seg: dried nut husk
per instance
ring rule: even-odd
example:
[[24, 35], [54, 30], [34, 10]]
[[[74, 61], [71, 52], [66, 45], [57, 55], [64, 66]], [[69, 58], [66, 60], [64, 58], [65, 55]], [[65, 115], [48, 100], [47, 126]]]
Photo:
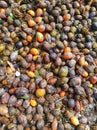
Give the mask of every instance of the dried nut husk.
[[5, 49], [5, 45], [4, 44], [0, 44], [0, 52], [4, 51]]
[[4, 115], [8, 114], [8, 110], [7, 106], [1, 105], [0, 106], [0, 115]]
[[62, 67], [61, 67], [59, 71], [59, 75], [62, 77], [66, 77], [68, 74], [68, 67], [66, 66]]

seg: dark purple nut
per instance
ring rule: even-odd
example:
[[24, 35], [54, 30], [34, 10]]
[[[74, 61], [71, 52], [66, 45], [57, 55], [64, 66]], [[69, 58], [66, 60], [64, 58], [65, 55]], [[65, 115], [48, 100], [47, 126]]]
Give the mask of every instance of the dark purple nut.
[[24, 126], [28, 125], [27, 124], [27, 119], [25, 115], [21, 114], [18, 116], [18, 119], [19, 123], [23, 125]]
[[36, 88], [35, 83], [32, 83], [31, 85], [30, 83], [29, 90], [32, 94], [33, 93], [35, 92]]
[[51, 59], [56, 60], [57, 54], [53, 52], [50, 54]]
[[15, 106], [17, 101], [17, 98], [13, 95], [11, 96], [10, 97], [8, 103], [9, 106]]
[[16, 93], [17, 96], [22, 96], [28, 93], [28, 89], [24, 88], [25, 87], [21, 87], [17, 89], [15, 93]]
[[80, 86], [81, 84], [81, 77], [74, 77], [76, 78], [72, 78], [69, 83], [71, 84], [69, 85], [75, 87], [76, 86]]
[[16, 109], [14, 107], [10, 107], [9, 110], [9, 112], [10, 116], [14, 115], [16, 113]]
[[50, 58], [48, 54], [47, 53], [44, 57], [43, 55], [44, 62], [46, 63], [50, 63]]
[[40, 63], [41, 64], [43, 60], [43, 57], [38, 57], [36, 61], [36, 63]]
[[1, 0], [0, 3], [0, 7], [3, 8], [7, 8], [8, 6], [7, 2], [3, 0]]
[[87, 65], [85, 68], [85, 70], [89, 73], [94, 73], [94, 66], [90, 65]]
[[93, 63], [94, 61], [93, 57], [90, 55], [86, 55], [85, 60], [89, 62], [89, 63]]
[[44, 121], [45, 120], [41, 119], [37, 121], [36, 126], [38, 130], [43, 129], [44, 125]]
[[25, 82], [29, 82], [30, 78], [30, 77], [25, 74], [21, 74], [21, 80]]
[[23, 106], [26, 110], [28, 108], [30, 104], [29, 101], [30, 100], [26, 100], [23, 102]]
[[70, 27], [68, 26], [64, 26], [64, 28], [63, 28], [65, 32], [69, 32], [70, 31]]
[[69, 99], [68, 102], [68, 107], [73, 108], [75, 107], [75, 103], [74, 99]]
[[10, 32], [13, 32], [15, 28], [14, 27], [13, 25], [9, 25], [8, 28]]
[[29, 66], [29, 65], [26, 60], [22, 59], [21, 58], [20, 63], [21, 67], [26, 68], [30, 67]]
[[0, 88], [0, 96], [2, 96], [5, 92], [4, 88]]
[[2, 96], [1, 98], [1, 102], [5, 104], [8, 103], [10, 96], [6, 91]]
[[28, 54], [26, 57], [26, 61], [29, 62], [31, 62], [33, 58], [32, 54]]
[[73, 94], [74, 93], [74, 89], [70, 87], [69, 88], [68, 90], [70, 94]]
[[4, 37], [3, 40], [5, 43], [11, 43], [12, 39], [9, 37]]
[[49, 50], [50, 48], [50, 43], [46, 41], [45, 40], [42, 44], [42, 45], [45, 50]]
[[13, 82], [13, 86], [16, 87], [17, 87], [20, 82], [20, 78], [15, 78]]
[[63, 17], [61, 16], [62, 15], [58, 16], [58, 21], [60, 24], [63, 20]]
[[75, 103], [75, 111], [79, 112], [81, 109], [80, 103], [81, 102], [77, 101]]
[[47, 121], [51, 123], [52, 122], [53, 122], [54, 117], [51, 113], [47, 113]]
[[4, 67], [0, 67], [0, 75], [4, 75], [6, 71], [6, 68]]
[[92, 47], [92, 43], [91, 42], [87, 42], [86, 44], [85, 42], [85, 47], [89, 49], [93, 48]]
[[67, 34], [63, 33], [61, 33], [61, 40], [64, 41], [62, 40], [67, 40], [68, 38]]
[[47, 86], [47, 82], [44, 78], [42, 81], [41, 79], [40, 86], [41, 88], [45, 88]]
[[87, 117], [83, 116], [79, 119], [79, 121], [80, 123], [87, 124], [88, 120]]
[[71, 77], [72, 79], [75, 75], [75, 70], [74, 69], [70, 69], [69, 72], [70, 79]]
[[83, 87], [80, 86], [76, 86], [74, 90], [75, 90], [76, 94], [83, 95], [85, 95], [85, 91]]
[[71, 59], [68, 63], [68, 64], [70, 67], [74, 67], [76, 63], [77, 62], [73, 59]]
[[32, 28], [24, 28], [24, 30], [27, 34], [31, 34], [32, 32]]
[[39, 104], [38, 103], [37, 110], [38, 114], [43, 114], [43, 107]]
[[35, 83], [35, 84], [39, 84], [42, 79], [42, 77], [40, 76], [36, 78]]
[[56, 40], [56, 44], [58, 48], [63, 49], [64, 49], [64, 47], [63, 42], [62, 42], [58, 40], [57, 42]]
[[27, 115], [28, 114], [32, 114], [33, 109], [30, 105], [26, 110]]
[[48, 84], [53, 85], [57, 82], [57, 78], [52, 78], [48, 80]]
[[47, 93], [52, 94], [56, 91], [55, 87], [51, 85], [47, 85], [46, 89], [47, 91]]
[[79, 8], [80, 6], [79, 2], [77, 1], [75, 1], [74, 4], [74, 8]]
[[41, 97], [37, 99], [37, 102], [41, 104], [44, 104], [45, 100], [45, 98], [43, 97]]
[[60, 66], [62, 63], [62, 59], [59, 57], [57, 57], [55, 63], [56, 66]]

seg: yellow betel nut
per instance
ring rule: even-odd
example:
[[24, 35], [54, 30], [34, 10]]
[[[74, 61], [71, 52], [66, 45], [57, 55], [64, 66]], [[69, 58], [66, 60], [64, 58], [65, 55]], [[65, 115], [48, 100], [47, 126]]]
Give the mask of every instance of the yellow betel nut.
[[79, 121], [76, 116], [73, 116], [73, 118], [72, 116], [70, 120], [71, 122], [74, 126], [78, 126], [79, 125]]
[[36, 76], [35, 75], [32, 71], [27, 71], [27, 75], [32, 78]]
[[45, 94], [45, 89], [37, 89], [36, 92], [36, 96], [39, 97], [43, 97]]
[[84, 71], [82, 74], [83, 77], [88, 77], [88, 72]]
[[33, 10], [29, 10], [28, 12], [31, 16], [35, 16], [35, 12]]
[[35, 48], [31, 48], [30, 53], [35, 56], [38, 55], [39, 55], [39, 53], [38, 49]]
[[37, 104], [36, 100], [32, 99], [30, 101], [31, 106], [35, 107]]

